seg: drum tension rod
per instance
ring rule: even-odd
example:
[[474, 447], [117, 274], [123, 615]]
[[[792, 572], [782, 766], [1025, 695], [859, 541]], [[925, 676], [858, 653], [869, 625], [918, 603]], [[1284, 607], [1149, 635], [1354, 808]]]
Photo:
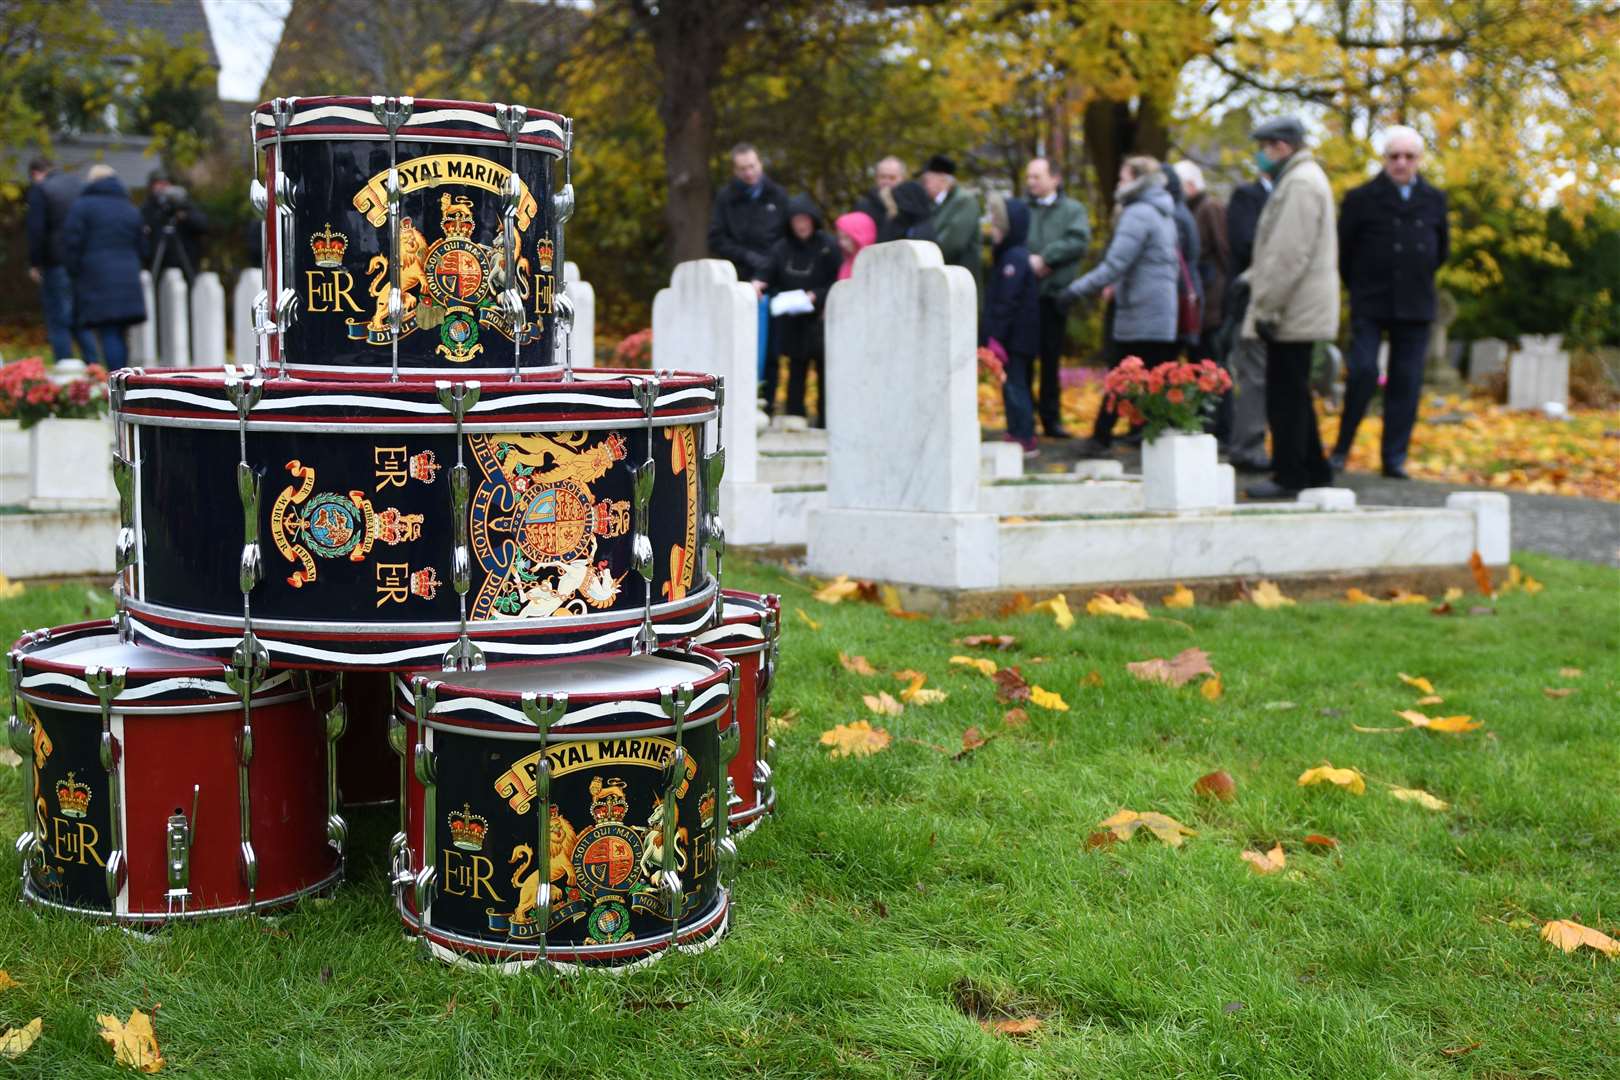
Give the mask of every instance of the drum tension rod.
[[391, 708], [388, 732], [388, 744], [399, 759], [398, 775], [399, 779], [399, 828], [390, 840], [390, 887], [396, 893], [396, 902], [401, 902], [399, 895], [405, 884], [411, 880], [407, 814], [408, 807], [407, 752], [409, 748], [407, 727], [397, 714], [397, 708]]
[[438, 401], [454, 417], [456, 460], [449, 477], [452, 506], [453, 547], [452, 554], [452, 585], [458, 596], [459, 610], [459, 634], [456, 642], [444, 655], [441, 662], [442, 669], [464, 671], [481, 670], [486, 666], [483, 652], [470, 638], [467, 631], [467, 596], [471, 583], [468, 510], [470, 499], [470, 472], [465, 462], [463, 427], [467, 412], [475, 406], [481, 396], [480, 383], [439, 381], [435, 385]]
[[134, 497], [135, 471], [133, 437], [126, 419], [125, 405], [129, 368], [112, 373], [109, 379], [109, 394], [115, 434], [115, 448], [113, 456], [113, 479], [118, 492], [120, 526], [116, 537], [114, 594], [116, 605], [114, 623], [119, 640], [128, 643], [131, 638], [127, 602], [134, 571], [131, 569], [136, 560], [138, 543], [134, 522]]
[[414, 111], [414, 99], [410, 97], [394, 97], [372, 96], [371, 101], [373, 112], [388, 132], [389, 162], [386, 189], [387, 211], [390, 235], [388, 315], [391, 351], [390, 381], [399, 382], [399, 343], [403, 327], [403, 301], [400, 289], [401, 235], [401, 202], [403, 194], [399, 181], [398, 166], [398, 130], [409, 119]]
[[571, 181], [571, 154], [573, 134], [573, 120], [565, 117], [562, 121], [563, 158], [564, 186], [552, 196], [553, 219], [555, 232], [554, 255], [555, 280], [560, 284], [554, 295], [553, 306], [556, 319], [556, 332], [563, 336], [563, 382], [572, 382], [575, 378], [571, 353], [572, 329], [575, 318], [575, 308], [567, 292], [568, 283], [566, 269], [565, 236], [564, 224], [570, 219], [575, 208], [575, 194]]
[[653, 421], [661, 383], [655, 373], [632, 381], [633, 394], [644, 415], [647, 442], [645, 460], [632, 471], [633, 517], [632, 559], [634, 568], [645, 581], [643, 622], [633, 641], [632, 652], [645, 655], [658, 649], [658, 641], [652, 618], [655, 561], [650, 530], [650, 507], [655, 481], [655, 468], [653, 452], [655, 430]]
[[551, 863], [550, 818], [550, 788], [552, 764], [546, 751], [551, 728], [566, 716], [568, 697], [566, 693], [545, 693], [525, 692], [522, 697], [522, 710], [526, 719], [535, 726], [538, 754], [532, 799], [537, 821], [537, 846], [535, 855], [538, 877], [536, 897], [531, 919], [539, 923], [541, 948], [539, 958], [549, 966], [546, 939], [550, 927], [552, 904], [552, 882], [555, 872]]
[[674, 731], [674, 747], [665, 768], [664, 788], [661, 806], [661, 868], [655, 876], [654, 884], [668, 908], [670, 920], [670, 949], [676, 948], [679, 942], [679, 930], [684, 902], [684, 886], [677, 868], [678, 814], [678, 798], [686, 790], [688, 753], [684, 745], [685, 720], [694, 696], [692, 683], [683, 683], [674, 688], [666, 687], [661, 690], [660, 698], [662, 710], [672, 723]]
[[126, 684], [127, 668], [86, 667], [84, 675], [87, 686], [98, 699], [101, 724], [99, 747], [100, 762], [107, 774], [108, 788], [108, 812], [111, 836], [111, 848], [104, 867], [105, 879], [110, 911], [118, 912], [118, 897], [122, 887], [126, 868], [124, 845], [119, 771], [121, 748], [111, 729], [112, 703], [122, 692]]
[[518, 261], [521, 257], [517, 221], [520, 213], [523, 189], [518, 173], [518, 139], [527, 116], [527, 109], [519, 105], [495, 104], [495, 119], [506, 135], [509, 148], [509, 172], [501, 193], [503, 257], [502, 272], [504, 279], [497, 300], [502, 313], [511, 320], [514, 351], [511, 379], [518, 382], [522, 375], [522, 346], [529, 329], [525, 316], [525, 309], [519, 285]]
[[297, 205], [294, 188], [285, 171], [284, 140], [298, 99], [294, 97], [272, 99], [271, 106], [276, 132], [274, 173], [272, 179], [276, 217], [274, 224], [277, 238], [278, 276], [273, 316], [274, 330], [278, 339], [278, 378], [288, 378], [288, 365], [286, 333], [296, 320], [299, 301], [296, 284], [294, 259], [296, 255], [294, 211]]
[[705, 546], [698, 563], [700, 570], [706, 567], [707, 553], [712, 551], [714, 558], [713, 573], [715, 598], [708, 628], [718, 627], [723, 621], [724, 602], [723, 591], [723, 562], [725, 550], [725, 535], [720, 510], [720, 488], [726, 464], [726, 453], [723, 441], [723, 423], [725, 400], [725, 382], [723, 377], [716, 377], [715, 383], [716, 417], [714, 422], [715, 438], [714, 450], [702, 458], [702, 472], [704, 488], [704, 506], [702, 528]]
[[327, 832], [328, 844], [334, 849], [341, 864], [345, 857], [348, 832], [348, 825], [341, 812], [341, 797], [338, 780], [338, 743], [347, 726], [347, 715], [342, 693], [344, 673], [339, 670], [332, 685], [332, 706], [322, 711], [316, 690], [315, 674], [306, 673], [306, 690], [313, 710], [323, 718], [326, 744]]
[[773, 684], [779, 655], [780, 633], [780, 616], [778, 611], [767, 609], [762, 620], [762, 626], [767, 643], [757, 675], [754, 779], [761, 805], [774, 815], [776, 795], [772, 768], [769, 758], [775, 744], [768, 734], [768, 701], [770, 689]]
[[[417, 675], [414, 680], [417, 740], [412, 749], [413, 773], [423, 787], [422, 808], [423, 819], [422, 838], [422, 861], [420, 869], [404, 879], [412, 884], [419, 939], [424, 954], [430, 951], [430, 945], [426, 933], [437, 877], [437, 757], [428, 745], [430, 728], [429, 721], [436, 704], [439, 682]], [[402, 809], [408, 797], [408, 791], [401, 790]]]
[[[19, 706], [19, 689], [22, 676], [20, 648], [7, 652], [6, 661], [10, 691], [10, 712], [7, 729], [11, 749], [32, 766], [31, 777], [21, 785], [24, 804], [23, 829], [16, 839], [15, 848], [20, 858], [19, 874], [22, 893], [27, 895], [30, 866], [35, 859], [43, 854], [43, 829], [36, 813], [35, 799], [40, 796], [37, 789], [39, 761], [33, 744], [35, 720], [29, 723], [28, 716]], [[25, 637], [19, 645], [30, 643], [32, 635]]]
[[740, 728], [736, 712], [740, 689], [740, 670], [734, 661], [727, 659], [725, 663], [729, 669], [728, 690], [732, 721], [726, 732], [720, 737], [714, 783], [717, 802], [715, 833], [718, 870], [721, 888], [728, 898], [734, 883], [738, 860], [738, 848], [730, 833], [729, 821], [733, 799], [737, 799], [729, 774], [730, 765], [740, 748]]
[[261, 478], [247, 459], [246, 436], [249, 414], [263, 394], [263, 381], [258, 376], [245, 381], [228, 375], [225, 385], [226, 394], [238, 409], [239, 460], [237, 466], [238, 491], [243, 511], [243, 543], [239, 564], [239, 585], [243, 602], [243, 635], [224, 671], [227, 685], [241, 697], [242, 722], [237, 741], [240, 842], [239, 865], [242, 880], [248, 891], [248, 912], [255, 913], [259, 863], [252, 842], [249, 770], [253, 755], [252, 700], [269, 670], [269, 653], [253, 631], [250, 595], [264, 574], [258, 535]]

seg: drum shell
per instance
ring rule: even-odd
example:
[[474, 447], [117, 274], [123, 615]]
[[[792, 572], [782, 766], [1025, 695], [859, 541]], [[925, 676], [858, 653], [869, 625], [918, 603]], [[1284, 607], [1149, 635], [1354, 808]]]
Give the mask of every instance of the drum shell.
[[[32, 795], [41, 853], [26, 872], [25, 899], [120, 921], [143, 922], [245, 910], [250, 898], [240, 870], [240, 817], [237, 744], [243, 721], [240, 700], [202, 686], [219, 678], [219, 668], [196, 669], [194, 660], [142, 649], [174, 667], [165, 680], [185, 685], [186, 703], [128, 704], [115, 699], [109, 714], [121, 814], [117, 830], [112, 820], [111, 780], [102, 763], [100, 706], [70, 699], [43, 679], [61, 665], [33, 663], [24, 651], [17, 705], [25, 724], [35, 724], [31, 774], [24, 781]], [[258, 865], [255, 905], [272, 908], [334, 884], [342, 863], [327, 841], [325, 779], [328, 742], [301, 678], [282, 675], [282, 684], [257, 698], [253, 706], [253, 757], [247, 773], [252, 841]], [[193, 823], [189, 859], [189, 900], [172, 911], [168, 903], [166, 824], [178, 812]], [[109, 896], [103, 867], [120, 832], [127, 870], [118, 896]], [[135, 702], [143, 685], [140, 672], [128, 673], [126, 694]]]
[[354, 670], [343, 675], [342, 697], [346, 718], [345, 731], [336, 744], [338, 781], [342, 806], [361, 807], [391, 804], [398, 799], [398, 758], [387, 741], [392, 709], [394, 673], [386, 671]]
[[[625, 417], [627, 379], [594, 382], [510, 384], [484, 395], [487, 403], [526, 398], [542, 404], [510, 422], [482, 419], [458, 443], [472, 480], [464, 522], [471, 556], [468, 633], [494, 663], [628, 652], [641, 623], [647, 587], [632, 567], [634, 474], [652, 446], [654, 480], [646, 522], [653, 548], [653, 619], [661, 637], [675, 638], [701, 625], [714, 595], [700, 556], [702, 424], [712, 416], [713, 385], [687, 378], [653, 427]], [[460, 603], [452, 586], [455, 534], [449, 476], [459, 449], [453, 423], [422, 384], [272, 382], [246, 429], [246, 460], [261, 479], [256, 521], [263, 576], [250, 595], [256, 630], [277, 666], [435, 668], [459, 632]], [[163, 373], [129, 378], [125, 418], [136, 466], [135, 521], [139, 543], [128, 591], [134, 632], [147, 643], [224, 657], [240, 637], [242, 512], [237, 473], [241, 435], [234, 420], [217, 415], [221, 381]], [[609, 404], [598, 414], [562, 413], [549, 402], [583, 397]], [[336, 416], [280, 407], [305, 402], [346, 402]], [[325, 515], [348, 532], [318, 534], [311, 526]], [[206, 416], [190, 402], [207, 396]]]
[[772, 673], [766, 664], [776, 635], [780, 633], [780, 597], [728, 589], [721, 594], [724, 607], [721, 625], [695, 636], [695, 642], [735, 662], [738, 673], [738, 691], [732, 706], [730, 722], [739, 728], [739, 749], [727, 769], [737, 800], [730, 815], [731, 827], [742, 835], [756, 826], [776, 806], [775, 782], [760, 783], [760, 765], [770, 768], [766, 751], [768, 735], [762, 728], [767, 719]]
[[[524, 781], [539, 747], [530, 728], [522, 739], [498, 738], [519, 732], [518, 726], [438, 716], [425, 733], [407, 696], [398, 706], [406, 744], [405, 820], [412, 872], [422, 871], [425, 827], [434, 827], [435, 885], [424, 929], [411, 888], [403, 888], [398, 902], [406, 927], [423, 933], [441, 954], [476, 962], [511, 963], [539, 959], [539, 935], [517, 916], [539, 873], [537, 802], [524, 802]], [[641, 715], [623, 715], [553, 728], [547, 747], [553, 761], [548, 808], [548, 852], [556, 851], [551, 927], [545, 938], [547, 958], [553, 962], [589, 966], [625, 966], [667, 949], [670, 920], [651, 890], [651, 876], [660, 867], [651, 820], [673, 744], [673, 726]], [[693, 709], [683, 725], [682, 744], [689, 760], [686, 789], [677, 796], [680, 866], [685, 898], [680, 931], [683, 944], [704, 939], [724, 930], [728, 899], [719, 884], [715, 784], [720, 751], [717, 727], [728, 714], [722, 679], [705, 707]], [[627, 897], [629, 940], [591, 940], [598, 910]], [[416, 756], [423, 745], [434, 754], [435, 823], [425, 821], [426, 787], [417, 774]], [[483, 824], [483, 835], [458, 843], [452, 825]], [[622, 817], [615, 821], [612, 808], [622, 795]]]
[[[503, 141], [406, 132], [397, 140], [401, 250], [398, 280], [405, 315], [398, 350], [401, 371], [462, 372], [510, 370], [521, 355], [527, 367], [554, 364], [555, 300], [562, 269], [555, 256], [558, 233], [552, 197], [556, 146], [522, 142], [514, 151], [520, 188], [514, 256], [519, 266], [518, 284], [530, 333], [519, 347], [511, 320], [496, 303], [505, 256], [502, 194], [513, 166], [514, 150]], [[297, 296], [297, 314], [281, 335], [269, 335], [272, 364], [304, 371], [389, 371], [394, 361], [387, 311], [394, 253], [385, 197], [391, 150], [381, 131], [330, 131], [262, 141], [267, 176], [283, 171], [295, 195], [289, 208], [291, 248], [283, 253], [277, 229], [265, 230], [264, 280], [270, 297], [290, 288]], [[267, 221], [276, 222], [281, 199], [274, 183], [267, 183]], [[465, 312], [471, 340], [444, 313]]]

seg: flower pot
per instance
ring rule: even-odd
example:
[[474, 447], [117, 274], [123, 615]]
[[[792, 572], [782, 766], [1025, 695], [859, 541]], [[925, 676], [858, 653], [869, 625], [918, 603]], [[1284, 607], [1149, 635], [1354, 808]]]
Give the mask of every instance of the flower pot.
[[29, 434], [21, 429], [19, 419], [0, 420], [0, 506], [20, 505], [26, 501], [30, 492], [30, 476], [31, 442]]
[[1142, 446], [1143, 493], [1145, 509], [1160, 511], [1200, 510], [1231, 506], [1235, 497], [1235, 478], [1232, 468], [1218, 463], [1216, 438], [1209, 434], [1167, 431]]
[[30, 445], [30, 478], [27, 505], [30, 510], [77, 510], [116, 507], [118, 501], [111, 470], [113, 439], [113, 427], [109, 416], [89, 419], [46, 418], [28, 429]]

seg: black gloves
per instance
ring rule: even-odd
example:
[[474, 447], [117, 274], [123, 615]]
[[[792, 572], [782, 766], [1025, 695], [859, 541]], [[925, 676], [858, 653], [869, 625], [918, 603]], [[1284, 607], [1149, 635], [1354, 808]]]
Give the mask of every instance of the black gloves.
[[1273, 320], [1257, 320], [1254, 324], [1255, 331], [1261, 340], [1271, 344], [1277, 340], [1277, 323]]

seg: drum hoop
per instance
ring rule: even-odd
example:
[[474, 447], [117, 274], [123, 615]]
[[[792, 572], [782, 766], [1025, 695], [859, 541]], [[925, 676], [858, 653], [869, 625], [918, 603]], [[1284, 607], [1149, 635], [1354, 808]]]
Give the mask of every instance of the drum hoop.
[[309, 896], [323, 892], [340, 883], [344, 878], [343, 861], [339, 857], [335, 870], [316, 883], [274, 898], [256, 900], [253, 904], [241, 903], [225, 907], [173, 912], [139, 912], [117, 913], [106, 909], [67, 904], [41, 895], [33, 887], [31, 877], [25, 879], [22, 888], [22, 900], [39, 906], [86, 916], [118, 924], [160, 924], [173, 920], [194, 920], [234, 915], [289, 905]]
[[[596, 719], [570, 721], [565, 718], [552, 727], [546, 739], [546, 746], [606, 739], [621, 739], [666, 736], [674, 732], [673, 724], [608, 731], [582, 731], [572, 736], [555, 734], [575, 727], [599, 723]], [[538, 742], [535, 729], [516, 730], [459, 724], [430, 717], [426, 725], [431, 730], [455, 735], [534, 745]], [[683, 733], [706, 726], [729, 714], [729, 700], [714, 709], [696, 713], [682, 723]], [[457, 699], [478, 704], [493, 704], [479, 699]], [[414, 718], [402, 713], [400, 717], [416, 722]]]
[[[297, 432], [371, 434], [434, 434], [453, 433], [457, 426], [450, 420], [440, 423], [409, 422], [382, 423], [362, 421], [348, 422], [250, 419], [246, 425], [248, 432]], [[528, 433], [634, 429], [648, 426], [643, 418], [628, 416], [621, 418], [578, 420], [532, 420], [517, 416], [499, 420], [464, 422], [459, 429], [465, 433], [500, 433], [518, 430]], [[125, 411], [119, 414], [120, 420], [132, 426], [240, 431], [238, 420], [168, 416]], [[712, 408], [700, 413], [657, 415], [650, 426], [657, 428], [707, 423], [718, 416], [717, 410]]]
[[[199, 705], [166, 704], [161, 703], [125, 705], [115, 698], [110, 708], [114, 715], [182, 715], [242, 711], [240, 696], [217, 704]], [[59, 711], [100, 715], [100, 704], [40, 697], [19, 689], [18, 697], [36, 706], [46, 706]], [[253, 706], [257, 708], [297, 701], [308, 701], [308, 693], [300, 689], [287, 693], [252, 699]], [[225, 689], [224, 693], [227, 698], [231, 691]]]
[[[557, 376], [510, 381], [498, 369], [488, 369], [494, 381], [482, 383], [482, 398], [499, 398], [549, 389], [557, 393], [576, 393], [583, 389], [621, 390], [626, 402], [641, 411], [634, 397], [634, 387], [649, 374], [648, 369], [604, 368], [581, 370], [572, 381], [562, 380], [559, 367], [549, 365], [531, 370], [529, 375]], [[284, 391], [302, 383], [309, 393], [415, 389], [431, 397], [437, 392], [434, 384], [448, 374], [464, 374], [466, 369], [433, 369], [421, 369], [415, 378], [390, 381], [384, 368], [377, 378], [346, 380], [326, 377], [266, 381], [267, 393], [254, 408], [263, 409], [264, 403], [286, 397]], [[227, 371], [222, 367], [179, 369], [134, 369], [127, 378], [130, 390], [146, 387], [196, 388], [199, 384], [217, 386], [220, 400], [228, 401], [225, 391]], [[666, 391], [661, 399], [676, 391], [703, 388], [712, 392], [718, 377], [703, 372], [678, 372], [661, 369], [656, 372]], [[377, 368], [333, 368], [307, 370], [375, 372]], [[605, 383], [617, 383], [621, 386], [603, 388]], [[483, 374], [486, 369], [474, 369], [474, 373]], [[481, 412], [475, 405], [471, 412]]]
[[[702, 696], [714, 687], [729, 683], [731, 666], [725, 657], [700, 645], [690, 650], [663, 648], [649, 655], [662, 659], [679, 660], [695, 657], [711, 663], [711, 669], [697, 678], [658, 684], [620, 693], [600, 692], [569, 693], [568, 707], [628, 703], [656, 704], [663, 692], [683, 683], [690, 683], [697, 695]], [[526, 695], [523, 691], [495, 690], [455, 683], [456, 672], [443, 672], [439, 678], [422, 671], [423, 676], [436, 683], [435, 691], [440, 706], [448, 700], [471, 700], [505, 705], [520, 704]], [[396, 704], [402, 697], [407, 705], [414, 707], [415, 696], [411, 689], [411, 680], [395, 679]]]
[[[461, 627], [458, 621], [429, 622], [347, 623], [276, 619], [254, 616], [254, 631], [263, 635], [302, 631], [306, 636], [332, 637], [374, 636], [410, 638], [457, 635]], [[475, 640], [489, 636], [504, 636], [541, 627], [564, 629], [604, 629], [639, 624], [639, 613], [628, 609], [610, 621], [603, 616], [578, 616], [538, 619], [491, 619], [469, 622], [468, 630]], [[129, 597], [125, 604], [131, 614], [145, 615], [225, 630], [242, 626], [240, 617], [175, 608]], [[651, 608], [654, 619], [711, 605], [715, 584], [711, 581], [681, 599], [656, 603]]]
[[[454, 134], [428, 134], [429, 129], [411, 129], [409, 136], [403, 127], [397, 140], [399, 144], [415, 143], [433, 146], [492, 146], [505, 149], [510, 145], [504, 134], [483, 137], [467, 132], [458, 132]], [[389, 142], [386, 130], [341, 131], [327, 129], [285, 134], [280, 141], [284, 144], [321, 141], [340, 142]], [[517, 146], [520, 151], [527, 150], [559, 159], [565, 154], [563, 149], [553, 136], [532, 134], [518, 137]], [[254, 144], [261, 150], [273, 147], [277, 141], [273, 130], [270, 134], [257, 136]]]

